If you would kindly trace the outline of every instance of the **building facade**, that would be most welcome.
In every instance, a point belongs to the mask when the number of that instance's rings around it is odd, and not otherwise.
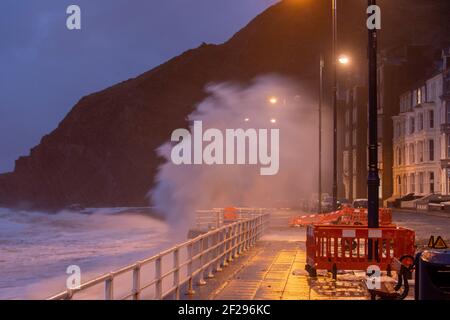
[[[380,54],[380,63],[378,67],[378,143],[378,162],[380,181],[379,198],[384,201],[388,201],[397,192],[396,187],[394,173],[395,160],[394,157],[395,150],[394,145],[394,129],[392,117],[399,115],[400,109],[400,94],[414,87],[415,83],[426,75],[436,58],[434,49],[427,46],[405,46],[391,49]]]
[[[434,193],[449,194],[450,181],[449,177],[450,141],[450,105],[446,101],[445,94],[447,85],[445,79],[448,75],[446,58],[444,53],[442,68],[438,74],[426,80],[415,85],[412,89],[405,92],[400,96],[399,114],[393,117],[393,197],[397,198],[412,193],[416,195],[425,195]]]
[[[444,50],[442,56],[442,86],[440,86],[441,91],[440,94],[440,98],[442,106],[441,115],[442,120],[441,127],[441,168],[442,190],[443,194],[450,194],[450,47],[449,49]]]

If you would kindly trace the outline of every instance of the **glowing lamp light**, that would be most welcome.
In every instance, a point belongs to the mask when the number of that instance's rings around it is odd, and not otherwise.
[[[271,97],[269,100],[270,103],[273,104],[277,104],[278,100],[276,97]]]
[[[278,121],[274,118],[273,117],[270,121],[272,124],[276,124],[277,122]]]
[[[341,64],[345,65],[349,64],[350,60],[350,58],[346,55],[340,55],[338,59],[338,62]]]

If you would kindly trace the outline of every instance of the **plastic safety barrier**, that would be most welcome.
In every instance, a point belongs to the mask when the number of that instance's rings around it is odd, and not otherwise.
[[[394,258],[399,259],[406,255],[414,256],[415,250],[415,235],[414,231],[404,228],[393,226],[388,226],[375,229],[370,229],[366,226],[342,226],[320,225],[310,225],[307,229],[307,265],[306,269],[311,273],[319,269],[334,270],[366,270],[371,265],[375,265],[379,266],[381,270],[387,270],[392,262]],[[370,260],[368,256],[369,250],[369,245],[373,246],[372,247],[373,256]]]
[[[368,209],[356,209],[345,207],[339,211],[323,214],[319,214],[305,215],[292,218],[289,222],[289,226],[304,226],[314,224],[328,224],[351,225],[367,225],[368,217]],[[381,208],[379,211],[379,221],[380,225],[385,226],[392,225],[392,210],[387,208]]]

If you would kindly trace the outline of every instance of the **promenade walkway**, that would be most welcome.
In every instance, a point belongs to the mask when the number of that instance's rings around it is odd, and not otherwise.
[[[362,281],[364,274],[343,274],[338,276],[338,280],[334,281],[326,274],[319,275],[317,279],[311,281],[304,269],[306,261],[305,234],[305,228],[288,228],[287,224],[289,212],[281,212],[272,214],[270,229],[255,248],[237,259],[243,259],[239,267],[226,277],[220,276],[220,284],[203,298],[222,300],[288,300],[361,299],[368,299],[367,292]]]

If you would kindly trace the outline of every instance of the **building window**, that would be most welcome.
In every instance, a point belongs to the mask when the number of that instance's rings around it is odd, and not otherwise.
[[[450,158],[450,134],[448,134],[447,137],[447,158]]]
[[[348,151],[344,151],[343,156],[343,167],[344,175],[349,175],[349,165],[350,167],[349,160],[349,153]]]
[[[357,109],[355,106],[353,109],[353,122],[354,124],[357,123]]]
[[[407,159],[406,155],[407,153],[407,147],[405,144],[403,147],[403,164],[406,165]]]
[[[345,113],[345,123],[346,127],[349,127],[350,125],[350,113],[348,109],[347,109]]]
[[[410,119],[410,129],[409,133],[412,134],[415,132],[415,119],[416,118],[412,117]]]
[[[429,110],[429,128],[432,129],[434,128],[434,110]]]
[[[418,144],[418,161],[419,163],[423,162],[424,148],[424,146],[423,141],[419,141]]]
[[[409,149],[409,159],[410,164],[414,164],[415,162],[415,147],[413,143],[411,143]]]
[[[423,130],[423,113],[419,113],[418,118],[418,130],[421,131]]]
[[[411,193],[415,193],[415,174],[411,174],[410,177],[410,191]]]
[[[434,185],[434,172],[429,172],[429,179],[430,189],[430,193],[434,193],[435,192]]]
[[[346,132],[345,135],[345,146],[346,148],[350,146],[350,136],[349,132]]]
[[[353,142],[353,146],[356,146],[357,144],[357,130],[355,129],[354,128],[352,133],[353,137],[352,138]]]
[[[430,102],[434,102],[436,99],[436,84],[434,81],[431,85],[430,96]]]
[[[446,108],[447,116],[447,123],[450,123],[450,104],[447,104]]]
[[[432,140],[429,140],[429,161],[434,161],[434,140],[430,139]]]
[[[400,146],[398,149],[398,158],[397,156],[398,162],[398,166],[401,166],[402,162],[402,149]]]
[[[424,177],[423,172],[420,172],[419,175],[419,193],[423,194],[424,192]]]
[[[404,196],[407,192],[407,176],[405,175],[403,176],[402,189],[402,193]]]

